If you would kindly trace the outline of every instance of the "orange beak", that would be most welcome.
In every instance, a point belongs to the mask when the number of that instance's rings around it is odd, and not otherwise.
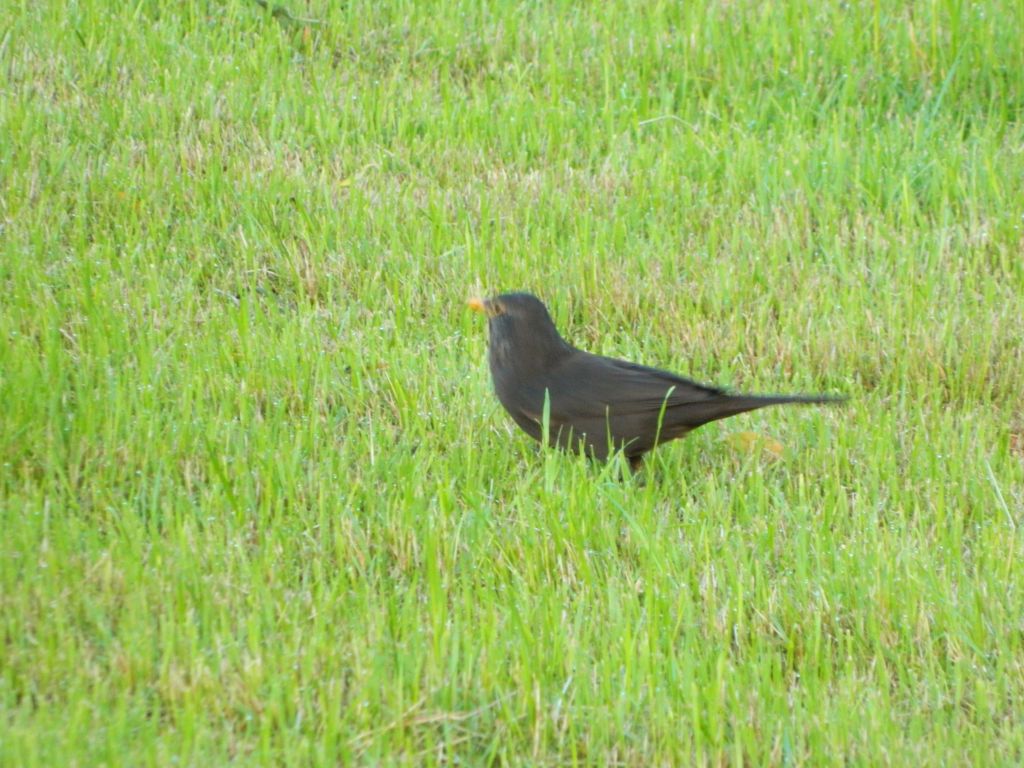
[[[486,300],[477,297],[473,297],[467,303],[469,308],[474,311],[486,314],[487,313]]]

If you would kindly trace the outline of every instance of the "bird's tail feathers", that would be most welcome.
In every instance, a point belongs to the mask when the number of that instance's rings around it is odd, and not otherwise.
[[[845,402],[847,398],[841,396],[821,395],[734,395],[725,394],[700,402],[688,403],[685,407],[686,421],[691,429],[713,421],[770,406],[790,404],[839,404]]]

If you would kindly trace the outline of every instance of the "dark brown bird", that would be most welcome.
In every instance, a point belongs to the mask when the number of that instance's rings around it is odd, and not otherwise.
[[[620,448],[635,471],[646,453],[657,445],[680,437],[709,422],[775,404],[840,402],[844,399],[825,395],[734,395],[661,370],[586,352],[572,346],[560,336],[544,304],[530,293],[509,293],[489,299],[471,299],[470,307],[489,316],[489,364],[497,397],[516,423],[535,440],[543,441],[545,400],[549,443],[574,451],[583,445],[590,456],[603,460]]]

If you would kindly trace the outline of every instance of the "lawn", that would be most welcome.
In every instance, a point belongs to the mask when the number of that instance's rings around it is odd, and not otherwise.
[[[0,43],[0,765],[1018,765],[1024,762],[1024,8],[1020,1],[840,2],[335,2],[2,0]],[[845,393],[847,407],[771,409],[710,425],[653,453],[639,476],[536,446],[509,421],[490,389],[485,325],[466,298],[527,289],[546,300],[563,334],[579,346],[744,391]]]

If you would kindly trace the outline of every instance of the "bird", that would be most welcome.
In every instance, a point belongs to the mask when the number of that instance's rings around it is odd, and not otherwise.
[[[641,467],[645,454],[658,445],[682,437],[703,424],[765,407],[784,404],[822,404],[842,402],[846,398],[829,395],[760,395],[734,394],[666,371],[577,349],[560,335],[544,303],[531,293],[518,292],[468,300],[469,308],[488,316],[488,359],[493,386],[499,401],[518,426],[535,440],[571,451],[583,451],[593,459],[604,461],[620,450],[635,473]]]

